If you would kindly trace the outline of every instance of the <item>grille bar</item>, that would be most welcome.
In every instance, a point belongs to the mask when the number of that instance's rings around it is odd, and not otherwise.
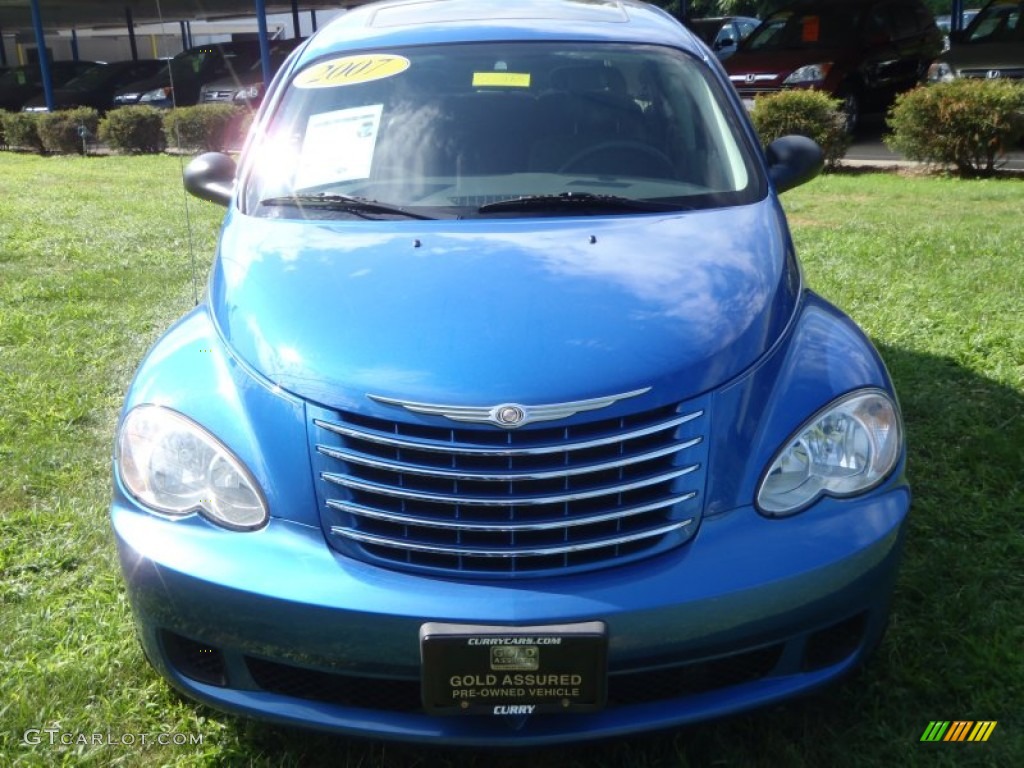
[[[489,558],[540,557],[573,553],[602,548],[611,548],[646,538],[657,537],[679,530],[693,523],[692,518],[662,526],[608,539],[593,540],[553,546],[512,548],[502,549],[444,546],[405,541],[400,541],[339,527],[332,527],[331,532],[337,535],[367,543],[432,554]]]
[[[493,472],[481,472],[459,471],[419,466],[404,462],[383,460],[346,450],[340,450],[317,444],[317,451],[334,458],[382,470],[455,480],[495,482],[504,482],[542,480],[602,472],[644,462],[673,454],[699,443],[702,438],[695,438],[684,443],[671,445],[623,459],[619,459],[600,463],[586,464],[573,467],[561,467],[547,471]]]
[[[334,411],[307,403],[310,419],[309,442],[323,529],[330,546],[343,554],[381,566],[432,574],[500,578],[529,577],[575,573],[626,563],[680,546],[696,533],[701,513],[708,455],[709,395],[681,404],[659,405],[651,409],[606,416],[596,411],[555,422],[531,423],[513,431],[490,425],[452,423],[443,416],[402,413],[397,417]]]
[[[448,441],[424,439],[411,440],[399,438],[379,432],[353,428],[315,418],[314,425],[339,435],[398,449],[433,452],[465,456],[498,457],[537,456],[595,449],[649,436],[681,425],[699,418],[705,414],[702,410],[671,418],[650,426],[596,439],[555,444],[520,448],[481,447],[456,444]]]
[[[431,518],[392,513],[354,504],[331,499],[326,502],[329,507],[362,517],[366,517],[400,525],[420,526],[456,530],[491,532],[516,532],[552,530],[596,524],[647,513],[668,507],[691,499],[696,496],[696,492],[690,492],[658,501],[654,503],[624,509],[620,508],[599,514],[567,518],[563,517],[552,520],[536,522],[498,523],[488,523],[463,520],[444,521]]]
[[[484,496],[437,494],[419,490],[411,490],[358,480],[342,475],[325,472],[321,476],[324,480],[350,489],[397,498],[433,503],[466,506],[515,507],[560,504],[616,494],[660,484],[693,472],[698,469],[698,465],[692,465],[676,470],[629,483],[606,486],[566,493],[546,495]]]
[[[962,77],[977,79],[1020,79],[1024,78],[1024,68],[1018,67],[1001,68],[999,67],[993,67],[985,69],[967,69],[961,70]],[[998,72],[997,76],[990,75],[989,72]]]

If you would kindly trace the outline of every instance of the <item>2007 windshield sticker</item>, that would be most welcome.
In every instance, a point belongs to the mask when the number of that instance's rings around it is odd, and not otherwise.
[[[411,64],[409,60],[402,56],[387,54],[360,54],[326,61],[311,67],[299,74],[292,83],[297,88],[323,88],[338,87],[368,82],[391,77],[405,71]]]

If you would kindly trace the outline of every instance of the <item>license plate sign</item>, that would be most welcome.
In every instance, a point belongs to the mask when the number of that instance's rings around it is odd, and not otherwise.
[[[602,622],[526,627],[503,627],[448,624],[433,622],[420,627],[423,705],[430,714],[484,714],[501,716],[595,711],[604,706],[606,691],[607,630]]]

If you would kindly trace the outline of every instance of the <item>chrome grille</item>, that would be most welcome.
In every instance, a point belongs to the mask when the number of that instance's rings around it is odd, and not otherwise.
[[[202,99],[205,102],[217,102],[230,101],[234,100],[235,90],[208,90],[203,92]]]
[[[967,69],[961,70],[960,74],[965,78],[982,79],[1024,79],[1024,68],[1018,67],[1013,67],[1001,68],[993,67],[984,69]]]
[[[618,418],[590,421],[573,418],[571,426],[529,426],[514,431],[487,426],[447,426],[443,417],[425,417],[409,422],[378,419],[350,413],[311,408],[311,445],[323,526],[332,546],[350,556],[398,569],[480,576],[532,576],[605,567],[652,555],[682,544],[696,532],[702,505],[706,459],[707,404],[702,400]]]

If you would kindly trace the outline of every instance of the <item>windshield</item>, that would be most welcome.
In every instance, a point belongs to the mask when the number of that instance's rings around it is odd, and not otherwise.
[[[698,20],[689,21],[690,29],[695,32],[705,44],[712,45],[715,41],[720,31],[724,26],[722,20]]]
[[[0,73],[0,88],[22,86],[29,84],[41,84],[41,76],[38,68],[22,67],[18,67]]]
[[[327,57],[311,64],[293,78],[265,131],[251,146],[243,205],[246,212],[261,216],[324,217],[352,214],[335,203],[340,196],[354,197],[433,216],[509,215],[506,205],[486,208],[490,204],[540,196],[570,202],[574,212],[585,213],[589,202],[608,208],[609,199],[658,201],[688,208],[737,204],[761,198],[765,190],[734,112],[703,63],[678,51],[652,46],[531,42],[430,46],[360,55]],[[324,204],[302,207],[281,198],[331,196]]]
[[[832,8],[822,6],[798,11],[783,11],[770,15],[744,43],[744,50],[791,50],[831,48],[849,46],[860,27],[861,10],[851,6]]]
[[[259,48],[253,46],[239,48],[223,45],[212,44],[180,53],[171,60],[172,75],[176,79],[190,79],[201,76],[208,78],[231,74],[248,69],[259,56]]]
[[[115,71],[105,64],[99,64],[88,69],[83,73],[75,77],[68,81],[65,87],[70,90],[80,89],[81,90],[88,90],[94,87],[101,86],[109,80]]]
[[[1024,11],[1024,2],[996,2],[989,5],[978,14],[966,31],[966,40],[971,43],[1006,42],[1024,42],[1024,25],[1021,21],[1022,11]]]

